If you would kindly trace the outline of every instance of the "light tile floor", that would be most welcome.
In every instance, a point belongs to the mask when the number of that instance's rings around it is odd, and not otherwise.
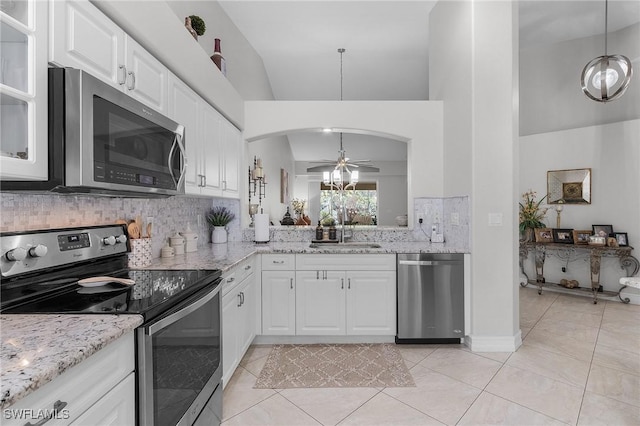
[[[279,425],[498,425],[640,425],[640,306],[601,301],[595,306],[590,299],[547,292],[540,296],[534,288],[521,288],[520,293],[520,311],[523,345],[514,353],[473,353],[463,345],[400,345],[399,349],[416,382],[415,388],[344,388],[264,390],[252,388],[271,349],[267,346],[251,346],[224,392],[223,426]]]

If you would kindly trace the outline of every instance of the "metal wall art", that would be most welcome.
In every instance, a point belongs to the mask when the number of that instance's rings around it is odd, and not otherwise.
[[[547,202],[550,204],[591,204],[591,168],[585,169],[557,170],[547,172]]]

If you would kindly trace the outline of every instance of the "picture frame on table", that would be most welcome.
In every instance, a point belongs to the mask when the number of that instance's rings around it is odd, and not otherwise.
[[[592,234],[592,230],[573,230],[573,238],[574,244],[581,245],[587,245],[589,242],[589,238]]]
[[[612,225],[592,225],[592,231],[593,235],[607,238],[605,237],[607,237],[614,233]]]
[[[627,247],[628,245],[628,237],[627,233],[623,232],[615,232],[613,234],[617,242],[619,247]]]
[[[552,228],[553,240],[554,243],[573,244],[573,229],[555,228],[553,230]]]
[[[541,243],[550,243],[554,241],[553,238],[552,229],[550,228],[535,228],[534,231],[535,237],[535,241]]]

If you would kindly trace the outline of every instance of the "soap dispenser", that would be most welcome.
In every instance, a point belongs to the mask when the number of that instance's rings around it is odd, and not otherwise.
[[[322,240],[324,236],[324,231],[320,221],[318,221],[318,224],[315,230],[315,239],[318,240]]]

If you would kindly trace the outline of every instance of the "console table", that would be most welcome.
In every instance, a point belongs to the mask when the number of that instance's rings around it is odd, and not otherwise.
[[[573,293],[583,291],[590,291],[595,305],[598,300],[598,295],[615,298],[617,296],[623,303],[630,303],[630,298],[622,298],[620,294],[625,285],[618,292],[602,291],[600,284],[600,266],[602,257],[613,257],[618,258],[621,268],[625,270],[628,277],[635,276],[640,268],[640,262],[631,255],[633,247],[614,247],[583,245],[552,243],[520,242],[519,257],[520,269],[525,278],[525,282],[520,282],[521,286],[525,287],[529,284],[534,284],[538,286],[538,294],[542,294],[542,288],[547,285],[565,289],[564,293]],[[557,283],[546,282],[544,275],[544,264],[546,256],[554,256],[567,262],[584,258],[589,260],[591,288],[579,287],[568,289],[562,287]],[[527,258],[530,251],[534,252],[535,258],[536,279],[532,281],[524,271],[524,262]]]

